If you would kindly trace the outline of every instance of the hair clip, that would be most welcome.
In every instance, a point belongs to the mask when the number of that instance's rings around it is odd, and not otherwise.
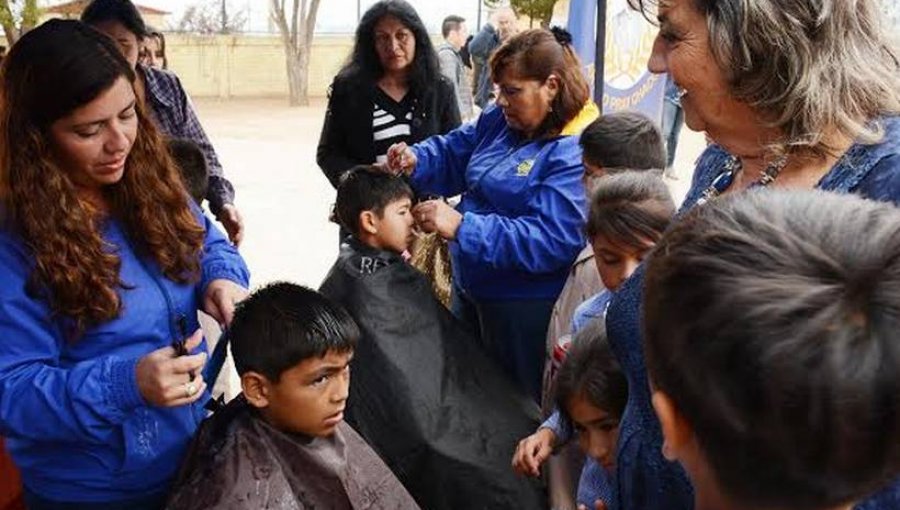
[[[573,38],[570,32],[564,28],[559,26],[554,26],[550,28],[550,32],[551,32],[558,43],[564,46],[568,46],[572,44]]]

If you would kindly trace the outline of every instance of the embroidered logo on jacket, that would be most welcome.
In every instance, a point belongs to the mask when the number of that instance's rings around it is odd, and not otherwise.
[[[516,177],[525,177],[529,175],[534,165],[534,159],[523,160],[517,167],[516,170]]]

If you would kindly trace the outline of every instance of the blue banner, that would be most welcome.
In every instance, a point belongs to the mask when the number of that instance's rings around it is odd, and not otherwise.
[[[570,0],[567,27],[573,38],[573,46],[584,67],[584,72],[593,91],[595,71],[597,8],[598,0]]]
[[[597,3],[606,8],[606,24],[605,49],[603,61],[603,73],[604,87],[601,108],[604,113],[623,110],[640,111],[660,124],[666,83],[665,75],[654,75],[648,71],[647,66],[657,29],[645,19],[643,15],[630,7],[627,0],[572,0],[569,7],[568,28],[573,37],[573,43],[577,53],[585,64],[585,73],[593,86],[596,58],[596,39]]]

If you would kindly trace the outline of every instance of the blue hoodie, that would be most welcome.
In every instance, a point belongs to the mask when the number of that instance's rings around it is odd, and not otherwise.
[[[171,408],[152,407],[144,401],[138,389],[135,370],[138,359],[152,351],[169,345],[181,335],[179,328],[191,333],[199,327],[197,315],[207,284],[215,279],[226,279],[246,287],[250,276],[239,254],[205,216],[197,211],[199,221],[206,231],[201,280],[195,284],[178,284],[166,278],[152,259],[136,255],[119,222],[108,220],[101,233],[121,259],[120,278],[126,287],[118,289],[123,311],[118,318],[89,329],[78,340],[71,341],[72,320],[53,316],[46,302],[29,296],[24,289],[35,261],[21,239],[11,231],[0,227],[0,435],[7,437],[7,446],[29,490],[49,500],[95,502],[141,497],[166,490],[180,463],[193,433],[203,417],[207,394],[193,405]],[[196,352],[206,349],[205,341]]]
[[[493,106],[486,109],[475,123],[466,124],[445,135],[434,136],[412,147],[418,162],[410,181],[416,191],[451,196],[464,194],[458,209],[464,216],[455,240],[450,246],[455,282],[474,300],[556,299],[563,286],[572,263],[585,244],[583,229],[586,212],[586,200],[582,180],[583,171],[582,154],[576,133],[598,116],[596,106],[591,103],[557,137],[527,141],[509,128],[500,108]]]

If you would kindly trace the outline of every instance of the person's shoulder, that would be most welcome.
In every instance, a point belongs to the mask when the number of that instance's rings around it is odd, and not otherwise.
[[[870,199],[900,204],[900,116],[886,116],[877,120],[871,125],[880,131],[881,137],[874,143],[858,143],[851,147],[832,170],[820,183],[820,187],[824,189],[843,191],[851,191]]]
[[[861,195],[870,199],[894,203],[900,207],[900,150],[882,156],[862,180],[856,191]]]
[[[150,66],[146,66],[139,64],[146,80],[147,80],[148,85],[157,84],[164,84],[170,87],[182,88],[181,82],[177,75],[174,72]]]
[[[723,171],[726,163],[731,156],[723,147],[713,143],[709,145],[701,154],[696,161],[691,186],[681,207],[682,212],[692,207],[700,197],[701,193],[709,187],[717,176]]]
[[[476,120],[476,129],[480,135],[490,137],[497,136],[508,128],[501,108],[492,103],[486,106],[484,110],[479,115]]]
[[[452,81],[442,74],[437,77],[438,92],[440,96],[451,96],[455,98],[455,86]]]

